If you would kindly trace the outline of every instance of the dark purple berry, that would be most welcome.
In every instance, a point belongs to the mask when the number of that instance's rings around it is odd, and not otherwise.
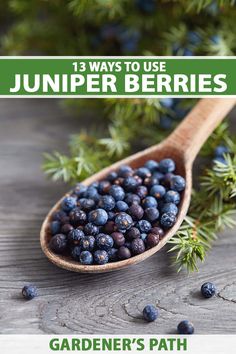
[[[72,210],[69,215],[70,219],[70,223],[75,227],[80,226],[85,224],[87,220],[87,216],[85,212],[85,211],[79,209],[79,208],[75,208],[77,209]]]
[[[134,205],[131,205],[128,211],[131,216],[133,219],[134,220],[138,220],[142,219],[143,215],[144,215],[144,211],[142,207],[141,206],[137,204],[132,204]]]
[[[107,234],[111,234],[112,233],[116,230],[116,226],[114,221],[109,221],[102,227],[102,231]]]
[[[77,203],[78,206],[85,211],[89,211],[93,209],[94,208],[96,204],[94,200],[93,199],[85,198],[81,198]]]
[[[31,285],[27,285],[23,287],[22,291],[22,295],[26,300],[30,300],[36,297],[37,295],[38,297],[38,291],[36,287],[37,286]]]
[[[155,177],[152,176],[152,177],[145,178],[144,183],[144,185],[148,187],[149,188],[150,188],[155,185],[158,185],[159,184],[159,180]]]
[[[52,214],[52,220],[54,221],[58,221],[62,222],[62,221],[66,216],[67,218],[67,216],[66,212],[65,212],[61,210],[59,211],[57,211]]]
[[[140,233],[139,229],[135,227],[131,227],[127,232],[126,235],[129,240],[132,240],[140,237]]]
[[[98,193],[102,194],[106,194],[109,193],[110,187],[111,187],[111,183],[109,181],[106,180],[99,182],[98,189],[97,187]]]
[[[170,188],[171,178],[174,176],[173,173],[169,173],[165,174],[161,180],[161,184],[165,187],[169,189]]]
[[[123,234],[119,232],[113,232],[111,235],[111,236],[113,239],[115,247],[119,248],[119,247],[124,245],[125,241],[125,238]]]
[[[130,258],[131,256],[131,252],[128,247],[122,246],[118,249],[118,257],[120,260],[124,260]]]
[[[157,245],[158,245],[159,241],[159,237],[158,235],[153,233],[149,233],[147,236],[146,241],[148,247],[151,248]]]
[[[133,204],[140,204],[141,200],[139,196],[137,194],[127,193],[124,200],[130,207]]]
[[[145,250],[145,245],[142,239],[138,238],[136,239],[134,239],[131,244],[131,249],[133,254],[136,255],[143,253]]]
[[[58,254],[60,254],[64,252],[67,248],[67,239],[65,235],[63,234],[57,234],[52,237],[49,244],[50,249],[54,252]]]
[[[62,225],[61,229],[61,233],[65,234],[66,235],[72,230],[74,229],[72,225],[70,224],[66,224]]]
[[[134,177],[130,176],[125,178],[122,185],[124,189],[128,192],[132,192],[135,191],[138,185],[137,181]]]
[[[150,231],[150,233],[158,235],[160,240],[164,237],[164,230],[161,228],[157,226],[155,227],[153,227]]]
[[[114,262],[118,260],[118,249],[114,248],[112,248],[108,250],[107,251],[109,257],[109,261],[111,262]]]

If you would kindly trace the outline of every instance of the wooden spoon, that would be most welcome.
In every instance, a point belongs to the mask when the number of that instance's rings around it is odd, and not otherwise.
[[[41,248],[50,261],[58,266],[71,271],[86,273],[98,273],[116,270],[124,268],[142,261],[154,254],[162,248],[178,230],[187,212],[190,203],[192,184],[192,165],[198,152],[206,140],[235,104],[235,98],[213,98],[200,100],[192,110],[171,135],[161,143],[130,156],[106,168],[86,179],[83,183],[88,185],[95,181],[104,179],[108,173],[119,168],[122,164],[128,164],[134,168],[142,166],[147,160],[152,159],[159,161],[164,158],[171,157],[177,164],[176,173],[182,175],[186,180],[186,187],[183,193],[178,216],[175,224],[165,235],[158,245],[148,250],[143,253],[130,258],[129,259],[103,265],[83,265],[66,256],[58,255],[52,252],[49,247],[50,234],[48,228],[53,213],[60,208],[60,204],[62,199],[58,201],[48,214],[43,223],[40,234]]]

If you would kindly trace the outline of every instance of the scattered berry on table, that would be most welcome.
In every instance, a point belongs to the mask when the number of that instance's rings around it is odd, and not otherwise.
[[[158,318],[159,312],[158,314],[158,310],[155,306],[151,305],[146,305],[143,310],[143,315],[144,319],[148,322],[152,322],[156,320]]]
[[[179,334],[183,334],[188,335],[189,333],[189,335],[194,333],[194,328],[192,323],[187,320],[183,320],[185,321],[181,321],[178,325],[177,330]]]
[[[152,160],[146,161],[143,166],[134,169],[127,165],[120,166],[118,170],[108,174],[103,180],[94,182],[87,187],[80,183],[76,185],[71,194],[63,198],[59,209],[53,213],[48,228],[50,249],[57,254],[61,254],[85,265],[95,264],[99,265],[124,260],[142,253],[158,244],[168,230],[175,224],[178,212],[178,206],[181,201],[182,193],[185,187],[185,181],[183,177],[175,174],[175,161],[167,157],[159,162]],[[163,106],[170,104],[174,108],[175,100],[170,103],[162,101]]]
[[[216,288],[214,284],[210,282],[208,282],[204,283],[201,287],[201,292],[202,296],[206,298],[210,298],[215,295],[216,291]]]
[[[27,285],[23,287],[22,291],[22,295],[26,300],[30,300],[34,298],[38,295],[38,291],[36,287],[37,286],[31,285]]]

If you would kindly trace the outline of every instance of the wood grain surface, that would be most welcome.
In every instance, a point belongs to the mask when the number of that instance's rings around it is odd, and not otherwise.
[[[188,319],[194,323],[196,332],[200,334],[217,333],[236,333],[236,239],[235,230],[228,230],[219,237],[205,263],[201,265],[199,273],[188,275],[184,272],[178,275],[170,265],[170,260],[165,249],[140,264],[113,273],[90,275],[73,273],[58,268],[49,262],[42,252],[39,243],[39,232],[42,221],[49,209],[68,188],[66,185],[52,183],[46,179],[40,168],[43,152],[58,149],[66,151],[68,136],[90,122],[90,117],[80,120],[67,114],[60,107],[60,102],[53,99],[0,99],[0,334],[50,333],[93,334],[100,333],[117,334],[121,333],[142,334],[174,334],[179,320]],[[156,304],[160,311],[160,317],[156,322],[148,324],[143,322],[141,315],[143,307],[149,303]],[[199,294],[201,284],[206,281],[213,281],[217,287],[217,296],[208,300],[202,299]],[[26,283],[33,283],[38,287],[40,296],[29,302],[22,300],[21,289]],[[232,128],[236,121],[236,116],[232,121]]]

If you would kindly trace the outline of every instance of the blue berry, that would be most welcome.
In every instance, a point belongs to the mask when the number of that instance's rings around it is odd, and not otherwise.
[[[116,214],[115,212],[111,211],[109,212],[108,213],[108,221],[114,221]]]
[[[159,164],[159,168],[160,172],[165,173],[173,172],[175,169],[175,163],[172,159],[168,158],[161,160]]]
[[[38,297],[38,291],[36,287],[37,286],[31,285],[27,285],[23,287],[22,291],[22,295],[26,300],[30,300],[36,297],[37,295]]]
[[[100,226],[105,225],[108,219],[108,215],[106,211],[102,209],[96,209],[92,211],[88,214],[88,221],[96,225],[96,226]]]
[[[115,210],[119,212],[123,212],[127,211],[129,207],[127,203],[123,201],[117,201],[116,203]]]
[[[58,221],[62,222],[67,216],[66,212],[65,212],[61,210],[54,212],[52,216],[52,220],[54,221]]]
[[[149,222],[153,222],[156,221],[159,217],[159,212],[157,208],[152,207],[150,208],[145,209],[145,217]]]
[[[186,184],[185,180],[182,176],[176,175],[171,178],[171,180],[170,185],[171,189],[176,191],[179,192],[183,191],[185,188]]]
[[[155,185],[151,188],[150,193],[150,195],[156,198],[156,199],[160,199],[163,198],[166,192],[165,186],[164,188],[162,185]]]
[[[72,249],[71,254],[72,258],[77,261],[80,261],[81,248],[80,246],[76,246]]]
[[[160,120],[160,126],[163,130],[167,130],[171,129],[172,125],[173,125],[173,121],[170,116],[166,115],[161,115]]]
[[[142,239],[138,238],[137,238],[133,240],[131,244],[131,249],[133,254],[136,255],[143,253],[145,250],[145,245]]]
[[[66,212],[70,212],[72,209],[76,207],[76,198],[69,196],[66,197],[62,200],[61,205],[62,210]]]
[[[71,211],[69,215],[70,221],[71,224],[75,227],[80,226],[85,224],[87,220],[87,216],[85,212],[85,211],[78,209],[80,208],[75,208],[75,209]]]
[[[97,264],[101,265],[105,264],[109,261],[109,257],[108,253],[104,250],[98,250],[94,252],[94,262]]]
[[[143,315],[144,319],[148,322],[152,322],[156,320],[158,318],[159,312],[158,314],[158,310],[155,306],[151,305],[146,305],[144,309],[143,310]]]
[[[144,242],[146,242],[147,236],[147,234],[146,233],[142,233],[141,232],[140,237]]]
[[[83,251],[87,250],[88,251],[92,251],[94,248],[95,242],[95,238],[92,236],[86,236],[82,238],[80,244]]]
[[[213,160],[214,163],[218,163],[217,162],[222,164],[227,165],[227,162],[224,157],[217,156],[219,157],[215,157]]]
[[[84,228],[84,232],[86,235],[90,235],[95,236],[99,233],[99,228],[95,225],[91,223],[89,223],[85,225]]]
[[[153,172],[157,170],[159,165],[158,162],[157,162],[153,160],[148,160],[144,165],[144,167],[148,169],[149,171]]]
[[[156,8],[156,4],[155,0],[136,0],[137,8],[138,6],[139,10],[144,12],[148,14],[154,12]]]
[[[87,187],[80,183],[78,183],[77,185],[76,183],[75,189],[74,187],[73,194],[74,194],[79,198],[81,198],[85,196],[87,189]]]
[[[129,192],[135,191],[136,187],[137,189],[138,184],[136,179],[132,176],[129,176],[125,178],[123,182],[123,186],[126,191]]]
[[[189,31],[187,35],[188,40],[190,44],[194,45],[198,45],[202,42],[202,38],[200,34],[194,31]]]
[[[97,235],[96,240],[96,244],[97,248],[101,249],[102,250],[107,250],[113,247],[114,243],[113,238],[110,236],[109,235],[100,233],[100,234]]]
[[[54,221],[52,221],[50,225],[50,230],[52,235],[58,234],[60,232],[61,226],[61,222],[56,220]]]
[[[133,170],[130,166],[126,165],[124,165],[120,166],[120,167],[117,173],[118,173],[118,176],[121,177],[125,178],[129,176],[132,176],[133,174]]]
[[[106,195],[102,196],[98,204],[99,207],[107,211],[109,211],[113,210],[116,204],[115,199],[110,195]]]
[[[162,226],[165,228],[170,228],[175,224],[176,220],[176,216],[174,214],[170,213],[164,213],[161,217],[161,221],[160,221]]]
[[[169,203],[173,203],[177,205],[180,203],[180,195],[177,191],[171,190],[167,191],[167,192],[164,197],[165,201],[165,202]]]
[[[49,244],[50,249],[54,252],[58,254],[60,254],[64,252],[67,248],[67,239],[65,235],[63,234],[57,234],[52,237]]]
[[[91,252],[87,251],[82,251],[80,255],[80,260],[81,264],[86,265],[91,265],[93,262],[93,256]]]
[[[176,204],[172,203],[166,203],[162,206],[161,211],[162,214],[168,213],[172,213],[173,215],[177,215],[178,213],[178,206],[177,208]]]
[[[149,221],[143,219],[143,220],[138,221],[136,225],[136,226],[140,231],[142,233],[148,233],[150,230],[152,226],[151,225]]]
[[[189,320],[185,320],[181,322],[178,325],[177,329],[179,334],[185,334],[185,335],[189,334],[189,335],[194,333],[194,329],[193,324],[188,321]]]
[[[193,56],[194,54],[192,50],[188,48],[184,48],[183,52],[183,56]]]
[[[156,208],[158,204],[155,198],[151,196],[147,196],[146,198],[142,200],[142,205],[145,209],[148,208],[152,208],[152,207]]]
[[[117,179],[118,175],[115,171],[111,172],[110,172],[107,177],[107,180],[112,183],[113,182]]]
[[[216,288],[214,284],[210,282],[208,282],[204,283],[201,287],[201,290],[202,296],[206,298],[210,298],[215,295],[216,291]]]
[[[83,209],[84,211],[88,211],[93,209],[95,206],[95,201],[93,199],[85,198],[81,198],[80,200],[79,198],[77,205]]]
[[[71,230],[68,234],[68,240],[71,245],[79,245],[81,241],[85,236],[83,231],[79,229],[75,229]]]
[[[109,191],[109,193],[115,200],[116,201],[123,200],[125,196],[125,194],[124,189],[120,186],[116,185],[112,185]]]
[[[135,173],[137,173],[135,174],[143,179],[148,178],[146,177],[151,177],[151,173],[149,169],[145,167],[141,167],[137,169]]]
[[[161,105],[167,108],[171,108],[174,104],[174,99],[172,98],[162,98],[164,99],[160,99],[160,101]]]
[[[226,146],[220,145],[215,148],[214,153],[215,157],[223,157],[224,154],[229,153],[229,149]]]
[[[96,188],[94,187],[89,186],[86,192],[85,197],[89,199],[93,199],[96,202],[98,202],[100,198],[100,196]]]
[[[119,212],[115,218],[115,223],[119,231],[120,230],[127,230],[132,226],[133,222],[132,217],[128,214],[124,212],[121,212],[120,214]]]

